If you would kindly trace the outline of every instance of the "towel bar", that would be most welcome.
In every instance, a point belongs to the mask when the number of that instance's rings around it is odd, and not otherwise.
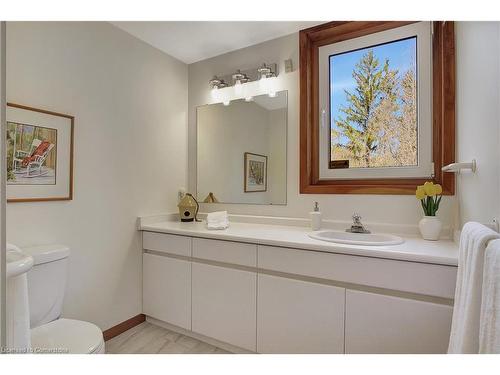
[[[452,172],[454,173],[459,172],[462,170],[471,170],[474,174],[476,171],[476,160],[474,159],[473,158],[472,162],[468,162],[452,163],[442,167],[442,171],[447,172]]]

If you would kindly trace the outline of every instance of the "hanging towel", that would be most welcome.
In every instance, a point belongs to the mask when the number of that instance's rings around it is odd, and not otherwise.
[[[479,353],[500,354],[500,240],[494,240],[489,242],[485,252],[485,256],[483,277],[482,300],[480,318]]]
[[[464,225],[461,233],[459,249],[458,269],[457,276],[452,323],[448,353],[458,354],[463,353],[479,353],[479,335],[481,302],[485,248],[490,240],[500,238],[499,234],[481,224],[473,222],[469,222]]]
[[[207,213],[207,229],[211,229],[218,230],[227,229],[229,226],[229,220],[228,216],[227,211],[221,211],[217,212]]]

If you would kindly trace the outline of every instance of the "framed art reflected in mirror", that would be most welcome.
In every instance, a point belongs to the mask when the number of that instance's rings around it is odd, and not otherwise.
[[[267,192],[267,156],[263,155],[255,154],[248,152],[244,152],[244,189],[245,193],[256,192]]]

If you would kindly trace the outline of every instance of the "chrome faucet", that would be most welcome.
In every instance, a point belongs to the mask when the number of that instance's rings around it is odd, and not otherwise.
[[[353,223],[350,228],[346,229],[346,232],[357,233],[367,234],[371,233],[370,231],[365,228],[361,221],[361,217],[358,213],[354,213],[352,217],[353,221]]]

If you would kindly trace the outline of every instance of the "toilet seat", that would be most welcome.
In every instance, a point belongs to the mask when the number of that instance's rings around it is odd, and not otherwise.
[[[35,353],[57,353],[80,354],[101,354],[105,352],[105,346],[102,331],[95,325],[88,322],[70,319],[58,319],[35,328],[31,329],[31,347]]]

